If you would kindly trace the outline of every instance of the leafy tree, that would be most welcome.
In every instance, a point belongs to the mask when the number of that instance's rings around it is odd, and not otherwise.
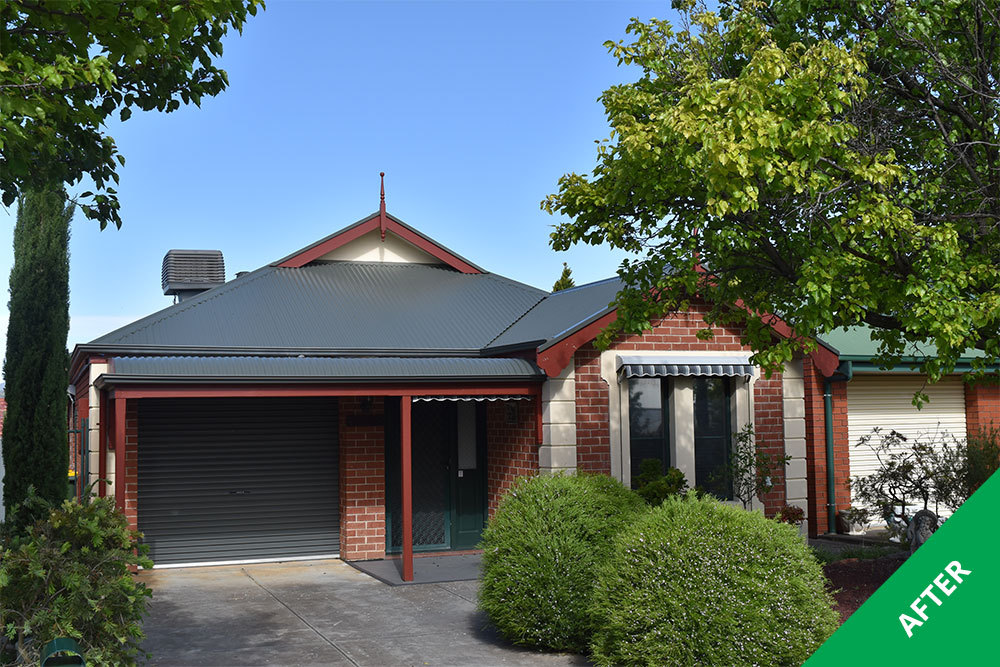
[[[95,182],[97,193],[83,193],[81,207],[86,216],[99,221],[102,229],[110,222],[120,227],[117,168],[125,162],[104,125],[115,112],[122,121],[129,119],[133,109],[176,111],[182,102],[200,104],[201,98],[218,94],[228,86],[227,74],[213,64],[213,58],[222,55],[222,39],[230,27],[241,31],[248,15],[255,15],[261,0],[130,0],[94,2],[90,0],[15,0],[0,4],[4,28],[3,47],[0,51],[0,185],[3,204],[9,206],[24,189],[39,189],[51,183],[75,183],[88,176]]]
[[[571,217],[552,233],[552,246],[563,250],[576,243],[607,244],[641,256],[624,262],[618,272],[628,286],[618,297],[619,323],[603,340],[620,330],[639,331],[659,315],[684,308],[696,294],[712,304],[706,323],[744,325],[758,362],[775,369],[810,337],[841,327],[865,323],[874,328],[882,362],[891,366],[906,356],[931,356],[922,367],[934,380],[950,370],[968,347],[987,352],[980,365],[995,363],[1000,355],[1000,0],[860,0],[722,0],[717,14],[682,1],[683,30],[661,20],[632,21],[628,29],[634,41],[606,44],[620,64],[640,67],[639,80],[609,88],[601,96],[613,133],[600,145],[593,175],[565,174],[542,208]],[[774,340],[767,325],[773,314],[781,316],[802,339]]]
[[[559,278],[553,285],[552,292],[555,292],[571,288],[575,286],[575,282],[571,275],[572,271],[566,262],[564,262],[562,272]]]
[[[60,187],[38,192],[28,191],[20,198],[14,236],[14,264],[10,277],[10,311],[4,372],[6,398],[8,405],[3,431],[3,453],[5,472],[3,490],[5,507],[9,510],[27,498],[29,486],[33,486],[42,499],[57,503],[66,496],[67,486],[68,452],[66,416],[66,390],[68,379],[66,343],[69,324],[69,273],[68,250],[69,226],[74,207],[68,203],[65,191]]]

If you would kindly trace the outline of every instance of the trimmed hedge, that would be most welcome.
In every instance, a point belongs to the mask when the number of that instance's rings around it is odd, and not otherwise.
[[[621,528],[645,510],[645,504],[637,495],[609,477],[601,475],[544,475],[519,480],[503,500],[483,534],[483,578],[479,593],[479,604],[502,634],[513,643],[554,650],[584,652],[594,629],[591,607],[596,568],[607,556],[614,538]]]
[[[599,570],[594,598],[597,627],[591,647],[594,660],[601,665],[639,664],[774,665],[800,665],[836,629],[838,618],[820,566],[794,528],[709,498],[698,499],[690,495],[670,498],[624,530],[615,542],[612,554]]]

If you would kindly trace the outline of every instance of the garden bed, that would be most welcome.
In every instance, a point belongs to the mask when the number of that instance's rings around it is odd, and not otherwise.
[[[849,558],[826,564],[823,569],[834,595],[841,623],[845,622],[906,560],[898,555],[891,555],[873,559]]]

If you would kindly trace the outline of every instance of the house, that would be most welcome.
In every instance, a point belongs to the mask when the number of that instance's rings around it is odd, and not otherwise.
[[[824,343],[768,378],[754,367],[736,329],[716,328],[710,341],[698,337],[706,304],[693,301],[689,311],[666,317],[642,335],[621,336],[602,351],[593,340],[617,315],[610,305],[620,285],[614,278],[551,294],[488,272],[384,211],[380,211],[264,267],[226,281],[221,253],[171,250],[163,262],[163,288],[177,303],[74,349],[71,365],[76,420],[88,419],[83,477],[111,481],[98,492],[112,495],[144,537],[158,565],[178,565],[335,556],[350,560],[378,559],[401,551],[406,569],[414,551],[462,550],[476,546],[487,517],[517,477],[542,471],[592,470],[629,482],[644,458],[683,470],[690,484],[710,485],[742,424],[753,423],[759,449],[792,458],[763,502],[769,514],[787,504],[801,505],[813,522],[825,511],[825,433],[822,388],[841,366],[836,352]],[[774,336],[788,335],[788,328],[776,320]]]
[[[965,383],[962,374],[971,370],[974,358],[984,356],[979,350],[970,350],[959,361],[954,372],[935,383],[928,383],[926,376],[914,369],[928,357],[905,357],[894,369],[886,370],[875,362],[877,343],[871,339],[871,330],[862,326],[849,329],[840,329],[823,336],[823,343],[836,350],[841,363],[830,384],[832,424],[832,444],[830,449],[834,462],[834,507],[839,510],[850,507],[852,499],[849,478],[872,474],[880,465],[871,449],[857,443],[877,426],[884,432],[895,430],[911,441],[918,437],[926,441],[937,436],[961,440],[984,429],[1000,427],[1000,386],[994,377],[975,383]],[[810,533],[833,532],[821,509],[827,504],[826,460],[819,458],[815,461],[816,472],[809,492],[812,499]],[[930,399],[919,409],[913,405],[913,397],[919,390]],[[932,358],[935,350],[929,345],[925,353]],[[814,385],[812,394],[815,398],[822,388]]]

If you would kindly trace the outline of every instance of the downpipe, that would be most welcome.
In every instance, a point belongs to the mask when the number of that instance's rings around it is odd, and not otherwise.
[[[845,361],[840,364],[834,374],[824,380],[824,408],[825,444],[827,471],[827,488],[828,534],[836,534],[836,498],[834,448],[832,397],[832,382],[846,382],[852,379],[853,375],[852,361]]]

